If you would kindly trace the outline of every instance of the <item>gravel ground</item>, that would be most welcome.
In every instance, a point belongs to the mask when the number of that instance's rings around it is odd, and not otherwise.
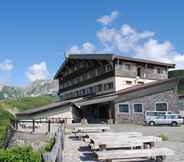
[[[111,126],[112,130],[116,132],[121,131],[132,131],[141,132],[145,135],[158,136],[161,134],[164,134],[168,136],[169,140],[156,144],[156,147],[166,147],[172,149],[175,153],[176,154],[172,157],[168,157],[165,161],[166,162],[184,162],[184,126],[179,127],[161,126],[154,127],[135,125],[124,124],[120,125],[113,125]],[[64,158],[64,162],[95,162],[97,161],[94,154],[91,152],[87,146],[87,144],[81,141],[71,137],[71,135],[66,135],[65,138]]]
[[[172,157],[168,157],[166,160],[166,162],[184,162],[184,126],[178,127],[162,126],[158,126],[152,127],[146,126],[132,125],[128,125],[122,124],[124,125],[113,125],[112,128],[113,131],[134,131],[141,132],[145,135],[159,136],[160,134],[164,134],[168,136],[168,141],[165,141],[157,144],[156,147],[166,147],[172,149],[175,153],[176,154]]]

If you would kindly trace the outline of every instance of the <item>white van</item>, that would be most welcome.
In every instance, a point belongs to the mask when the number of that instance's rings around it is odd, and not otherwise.
[[[179,124],[182,124],[183,123],[183,119],[182,119],[181,115],[174,113],[176,112],[168,111],[146,111],[145,114],[145,121],[144,119],[145,124],[150,125],[152,126],[157,124],[159,125],[166,124],[170,125],[175,126]]]

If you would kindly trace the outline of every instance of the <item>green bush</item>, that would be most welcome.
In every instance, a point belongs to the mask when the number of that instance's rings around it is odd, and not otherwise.
[[[30,109],[35,108],[49,104],[55,101],[56,99],[55,97],[47,96],[40,96],[36,97],[26,97],[14,100],[10,100],[4,101],[4,103],[7,107],[8,108],[16,108],[20,111],[22,111]]]
[[[57,100],[57,98],[56,97],[48,96],[39,96],[37,97],[29,97],[21,98],[13,100],[0,101],[0,148],[2,148],[4,143],[5,137],[6,139],[6,135],[7,129],[8,129],[10,125],[11,119],[15,118],[14,117],[12,114],[7,111],[13,109],[11,108],[15,108],[19,111],[22,111],[30,109],[35,108],[49,104]]]
[[[10,125],[11,120],[13,117],[10,113],[4,110],[0,110],[0,148],[2,148],[6,137],[7,131]]]
[[[184,78],[184,70],[171,70],[173,71],[169,71],[168,74],[169,78],[175,77],[173,78],[180,78],[178,79],[183,78]]]
[[[41,154],[38,152],[32,151],[34,150],[30,147],[16,147],[11,149],[5,150],[1,149],[0,152],[0,162],[41,162]]]
[[[48,142],[48,144],[46,144],[43,151],[46,152],[50,152],[52,149],[55,143],[55,138],[50,138]]]
[[[184,94],[184,70],[172,70],[174,71],[169,71],[168,76],[170,77],[168,78],[173,78],[173,77],[178,79],[179,80],[178,87],[178,93],[182,95]]]
[[[169,137],[165,134],[161,133],[163,134],[160,134],[159,136],[162,140],[163,141],[168,141],[169,139]]]

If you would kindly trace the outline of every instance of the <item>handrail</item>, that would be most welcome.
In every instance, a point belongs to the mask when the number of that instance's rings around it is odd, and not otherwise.
[[[42,155],[43,159],[43,162],[63,162],[63,156],[62,152],[64,148],[64,126],[62,126],[62,127],[58,129],[58,131],[55,136],[55,143],[51,151],[49,152],[47,152]]]

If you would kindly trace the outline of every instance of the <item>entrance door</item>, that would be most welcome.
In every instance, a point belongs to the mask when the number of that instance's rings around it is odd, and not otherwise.
[[[139,66],[137,69],[137,76],[141,77],[141,68]]]
[[[99,109],[99,119],[106,121],[108,118],[108,106],[102,105],[104,106],[100,106]]]

